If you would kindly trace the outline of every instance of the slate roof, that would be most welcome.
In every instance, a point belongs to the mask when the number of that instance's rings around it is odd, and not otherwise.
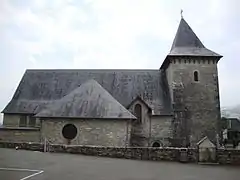
[[[143,103],[149,110],[153,110],[152,109],[140,96],[138,96],[126,107],[129,108],[133,105],[134,102],[139,101]]]
[[[202,148],[212,148],[216,147],[212,141],[206,136],[204,137],[198,142],[197,143],[198,146]],[[205,143],[205,144],[202,143],[206,142]]]
[[[2,112],[5,113],[13,113],[36,114],[45,108],[47,104],[51,103],[62,98],[70,93],[87,81],[87,80],[94,79],[120,103],[126,108],[137,96],[141,96],[144,101],[152,108],[154,115],[171,115],[172,111],[171,102],[166,78],[164,72],[160,70],[92,70],[88,69],[84,70],[73,70],[27,70],[24,75],[12,99]]]
[[[222,56],[206,48],[194,32],[188,24],[182,17],[176,34],[170,51],[161,66],[160,69],[166,69],[168,66],[170,62],[169,59],[169,57],[180,56],[188,56],[193,57],[191,56],[208,57],[214,57],[218,59],[219,60]]]
[[[206,48],[202,48],[190,47],[176,47],[174,48],[170,51],[169,56],[209,56],[207,57],[212,56],[220,57],[222,56]]]
[[[206,48],[197,36],[193,31],[186,21],[182,18],[179,25],[178,29],[171,48],[169,55],[172,56],[170,55],[177,56],[175,55],[181,56],[185,55],[192,56],[213,56],[220,57],[222,56]]]
[[[135,119],[137,118],[133,115],[123,106],[115,99],[98,83],[94,80],[89,80],[84,83],[79,87],[74,90],[70,93],[59,100],[54,101],[54,102],[47,105],[46,108],[39,112],[36,116],[39,117],[63,117],[74,118],[78,117],[83,118],[96,118],[127,119]]]

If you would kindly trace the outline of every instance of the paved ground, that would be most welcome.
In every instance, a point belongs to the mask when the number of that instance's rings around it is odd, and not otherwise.
[[[211,166],[191,164],[183,164],[171,162],[164,162],[142,161],[120,159],[116,159],[68,154],[46,153],[8,149],[0,149],[0,180],[25,180],[24,178],[31,180],[48,180],[52,179],[57,180],[131,180],[207,180],[240,180],[240,167],[220,166]],[[10,170],[1,170],[1,168],[10,168],[23,169],[18,171]],[[27,178],[28,176],[41,171],[42,169],[44,172],[34,176]],[[25,169],[29,169],[29,171],[23,171]]]
[[[6,170],[0,170],[0,179],[3,180],[1,179],[6,180],[11,180],[18,179],[18,180],[28,176],[32,174],[30,173],[25,171],[21,172],[23,171],[17,172],[17,173],[12,171]]]

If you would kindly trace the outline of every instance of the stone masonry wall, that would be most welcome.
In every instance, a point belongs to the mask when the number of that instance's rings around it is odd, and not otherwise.
[[[17,142],[40,142],[40,130],[36,128],[10,128],[4,127],[6,128],[0,128],[0,141]]]
[[[138,100],[136,100],[129,109],[134,115],[134,108],[136,104],[140,104],[142,108],[142,120],[141,124],[136,123],[132,122],[132,133],[131,140],[135,142],[135,146],[137,143],[137,147],[145,147],[152,146],[153,143],[156,142],[163,146],[168,146],[170,145],[169,140],[169,136],[170,138],[172,134],[171,130],[172,116],[151,116],[149,115],[150,113],[148,108],[142,101]]]
[[[106,146],[128,146],[130,141],[129,132],[130,128],[127,127],[130,126],[129,120],[107,120],[99,119],[101,120],[93,119],[86,120],[76,119],[46,119],[42,121],[42,125],[41,132],[42,142],[46,138],[50,143],[57,144],[67,144],[67,140],[63,137],[62,132],[63,127],[67,124],[74,124],[77,128],[77,135],[72,141],[71,139],[71,144],[78,145],[90,145],[99,146],[97,145]]]
[[[4,114],[3,122],[3,126],[6,127],[19,127],[19,123],[21,115],[19,114]],[[36,123],[35,127],[39,127],[40,126],[40,122],[39,118],[36,118]],[[27,116],[27,126],[29,126],[29,122],[30,120],[29,115],[25,114],[23,115],[26,116]]]
[[[57,144],[48,146],[49,152],[68,153],[81,154],[86,155],[101,156],[117,158],[134,159],[142,160],[167,161],[172,161],[189,162],[198,163],[198,149],[194,148],[176,148],[166,147],[162,148],[142,147],[111,147],[91,146],[69,145],[58,145]],[[222,165],[226,164],[227,165],[240,165],[240,150],[233,150],[219,149],[216,151],[217,155],[217,162]],[[21,149],[37,151],[44,151],[44,144],[38,143],[28,143],[6,142],[0,141],[0,148],[13,148],[18,147],[18,149]]]
[[[116,158],[134,159],[143,160],[147,160],[162,161],[160,160],[169,161],[180,161],[184,160],[182,159],[180,154],[181,148],[172,148],[168,147],[164,148],[158,148],[136,147],[112,147],[92,146],[70,145],[60,145],[54,144],[56,145],[52,145],[48,146],[49,152],[64,153],[68,153],[88,155],[97,156],[102,156]],[[1,142],[0,140],[0,148],[13,148],[18,147],[18,149],[33,150],[43,151],[44,149],[44,145],[40,143],[17,143]],[[186,157],[184,161],[185,162],[196,162],[196,149],[187,149]]]
[[[137,123],[137,121],[136,120],[132,122],[132,127],[131,142],[132,146],[145,147],[149,146],[150,130],[150,119],[149,110],[147,106],[141,101],[140,100],[136,100],[131,106],[129,109],[131,113],[132,112],[134,115],[134,108],[136,104],[140,104],[142,108],[142,119],[141,123]]]
[[[171,128],[172,118],[172,116],[152,116],[151,119],[151,136],[150,145],[151,147],[154,142],[157,142],[164,146],[170,146],[169,136],[170,138],[172,134]]]
[[[202,137],[207,136],[212,140],[216,141],[215,137],[218,132],[218,123],[220,119],[220,110],[219,93],[218,80],[217,63],[217,59],[196,57],[194,58],[185,57],[177,58],[178,57],[170,59],[171,62],[166,72],[168,77],[168,81],[171,94],[174,112],[174,119],[173,124],[175,144],[178,146],[187,146],[189,145],[194,146]],[[197,82],[194,81],[194,71],[197,71],[199,75],[199,81]]]
[[[222,164],[240,165],[240,150],[236,150],[232,149],[234,150],[224,149],[218,149],[217,152],[217,158],[219,163]]]
[[[19,121],[20,117],[21,116],[17,115],[4,114],[3,121],[3,125],[7,127],[18,127],[19,125]]]
[[[0,148],[14,148],[14,150],[17,146],[18,149],[28,150],[37,151],[42,151],[43,153],[44,149],[44,144],[32,142],[12,142],[0,141]]]
[[[91,146],[93,147],[85,146],[71,146],[57,145],[54,145],[50,146],[50,152],[65,152],[69,153],[80,154],[98,156],[103,156],[117,158],[133,159],[144,160],[153,160],[158,161],[162,160],[169,161],[181,161],[180,154],[180,149],[178,148],[158,148],[136,147],[128,147],[124,148],[118,147],[97,147]],[[189,149],[187,152],[186,157],[186,161],[190,162],[194,162],[197,160],[192,156],[194,149]]]

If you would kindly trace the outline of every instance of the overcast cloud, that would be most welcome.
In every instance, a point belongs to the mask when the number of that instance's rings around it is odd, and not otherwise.
[[[202,41],[206,47],[224,56],[219,63],[219,74],[221,106],[229,106],[240,104],[240,97],[237,92],[240,92],[240,84],[238,79],[240,76],[239,66],[240,67],[239,53],[240,41],[240,11],[236,8],[240,7],[240,1],[236,0],[168,0],[58,0],[0,0],[0,59],[1,63],[0,70],[0,109],[2,110],[12,97],[15,90],[26,69],[35,68],[52,68],[56,69],[61,68],[89,68],[94,69],[98,68],[131,69],[155,69],[159,68],[170,49],[174,37],[180,20],[180,9],[184,10],[183,14],[185,19]]]

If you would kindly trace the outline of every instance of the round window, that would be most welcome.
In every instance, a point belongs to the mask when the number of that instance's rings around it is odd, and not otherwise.
[[[71,140],[75,138],[77,134],[77,129],[75,125],[71,124],[68,124],[64,126],[62,130],[62,134],[64,138]]]

